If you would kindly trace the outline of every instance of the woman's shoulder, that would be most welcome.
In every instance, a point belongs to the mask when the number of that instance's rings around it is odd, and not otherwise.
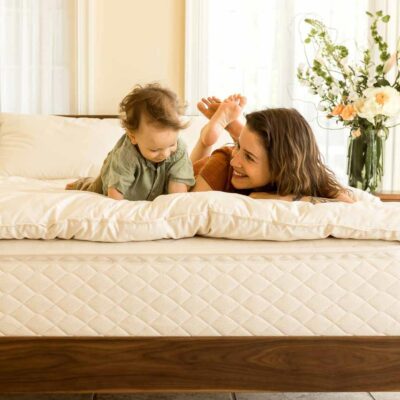
[[[234,146],[229,146],[227,145],[217,149],[212,152],[210,157],[220,157],[227,158],[230,160],[232,156],[232,152],[234,148]]]
[[[229,179],[230,162],[232,154],[233,147],[229,146],[225,146],[215,150],[210,156],[206,158],[199,161],[194,165],[195,175],[199,175],[203,177],[203,178],[213,190],[227,191],[226,189]]]

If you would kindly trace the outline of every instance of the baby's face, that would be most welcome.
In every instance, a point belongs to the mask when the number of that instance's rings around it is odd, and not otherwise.
[[[142,121],[139,128],[133,132],[128,132],[128,136],[133,144],[137,145],[143,157],[154,163],[158,163],[163,161],[170,157],[177,149],[178,131],[174,130],[170,128],[158,127],[143,121]]]

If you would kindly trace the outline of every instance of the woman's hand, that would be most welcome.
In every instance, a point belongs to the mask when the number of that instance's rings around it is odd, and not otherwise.
[[[276,200],[293,201],[295,197],[294,195],[281,196],[277,194],[265,192],[252,192],[249,196],[254,199],[265,199]]]
[[[356,202],[357,201],[350,197],[349,192],[340,192],[336,198],[336,200],[341,202],[352,203]]]
[[[258,199],[282,200],[287,201],[300,201],[309,202],[313,204],[332,202],[339,202],[354,203],[355,201],[345,192],[340,192],[337,197],[332,199],[319,197],[309,196],[305,196],[301,197],[294,195],[290,195],[282,196],[277,194],[264,192],[252,192],[250,195],[251,198]]]

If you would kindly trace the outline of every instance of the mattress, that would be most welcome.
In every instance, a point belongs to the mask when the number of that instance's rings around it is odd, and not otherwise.
[[[372,240],[328,239],[287,242],[257,241],[241,241],[195,237],[186,239],[123,243],[98,243],[73,240],[0,240],[0,336],[243,336],[400,335],[400,242]]]

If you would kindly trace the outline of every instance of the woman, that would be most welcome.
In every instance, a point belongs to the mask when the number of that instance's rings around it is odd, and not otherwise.
[[[291,201],[300,200],[314,203],[332,201],[354,202],[336,179],[334,175],[324,164],[311,128],[302,116],[295,109],[278,108],[259,111],[247,114],[245,126],[238,120],[246,103],[245,97],[238,95],[232,95],[222,102],[214,97],[203,99],[198,105],[199,110],[211,120],[203,127],[198,141],[191,155],[196,175],[196,183],[191,191],[203,191],[216,190],[246,194],[259,199],[277,199]],[[215,151],[210,155],[213,145],[226,127],[236,143],[235,147],[224,147]]]

